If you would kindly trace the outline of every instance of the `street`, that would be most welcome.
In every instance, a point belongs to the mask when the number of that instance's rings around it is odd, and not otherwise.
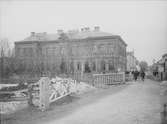
[[[135,82],[120,92],[115,94],[110,95],[100,100],[93,104],[85,106],[81,108],[75,112],[64,118],[63,118],[56,120],[51,121],[49,124],[101,124],[159,124],[161,120],[160,119],[160,101],[159,92],[160,90],[158,85],[154,82],[147,80],[144,82]]]
[[[145,80],[145,82],[138,81],[136,82],[131,82],[124,85],[120,85],[112,86],[106,89],[100,89],[94,92],[85,94],[76,100],[76,98],[71,102],[66,103],[62,105],[51,105],[50,110],[44,112],[40,112],[32,111],[28,113],[23,111],[14,115],[9,119],[8,123],[27,124],[37,123],[44,124],[161,124],[161,119],[160,112],[162,111],[160,99],[160,87],[159,83],[149,80]]]

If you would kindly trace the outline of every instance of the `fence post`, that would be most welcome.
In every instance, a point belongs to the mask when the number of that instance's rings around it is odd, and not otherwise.
[[[125,83],[125,72],[123,72],[123,83]]]
[[[93,87],[94,85],[94,78],[93,73],[91,77],[92,77],[91,80],[92,78],[91,82]]]
[[[32,98],[33,100],[32,91],[32,85],[30,83],[28,86],[28,103],[31,107],[33,105]]]
[[[43,112],[44,111],[49,108],[50,102],[49,101],[50,87],[49,89],[50,81],[48,77],[42,77],[39,82],[40,92],[40,108]]]

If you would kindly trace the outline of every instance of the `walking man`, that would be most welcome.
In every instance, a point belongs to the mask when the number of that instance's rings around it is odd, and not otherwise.
[[[145,73],[142,69],[140,73],[140,75],[143,82],[145,78]]]
[[[135,82],[137,80],[139,73],[136,69],[133,74]]]

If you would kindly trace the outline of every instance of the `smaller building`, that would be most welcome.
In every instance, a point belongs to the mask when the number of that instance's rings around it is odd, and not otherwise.
[[[160,80],[167,80],[167,53],[165,54],[164,54],[160,60],[153,64],[153,75],[159,79]]]
[[[162,56],[164,63],[164,72],[167,72],[167,53]]]

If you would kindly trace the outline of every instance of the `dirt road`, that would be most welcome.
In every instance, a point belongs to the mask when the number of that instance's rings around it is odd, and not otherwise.
[[[113,86],[107,89],[84,95],[81,99],[78,96],[78,100],[72,100],[74,101],[65,105],[58,105],[55,109],[54,105],[51,106],[51,110],[42,113],[32,112],[31,111],[32,115],[26,114],[24,118],[19,116],[14,116],[10,118],[14,119],[15,117],[15,121],[11,121],[19,124],[30,124],[34,123],[47,124],[160,124],[161,120],[160,113],[161,109],[160,94],[160,87],[157,82],[150,81],[149,79],[144,82],[132,82],[126,85],[122,86]]]

